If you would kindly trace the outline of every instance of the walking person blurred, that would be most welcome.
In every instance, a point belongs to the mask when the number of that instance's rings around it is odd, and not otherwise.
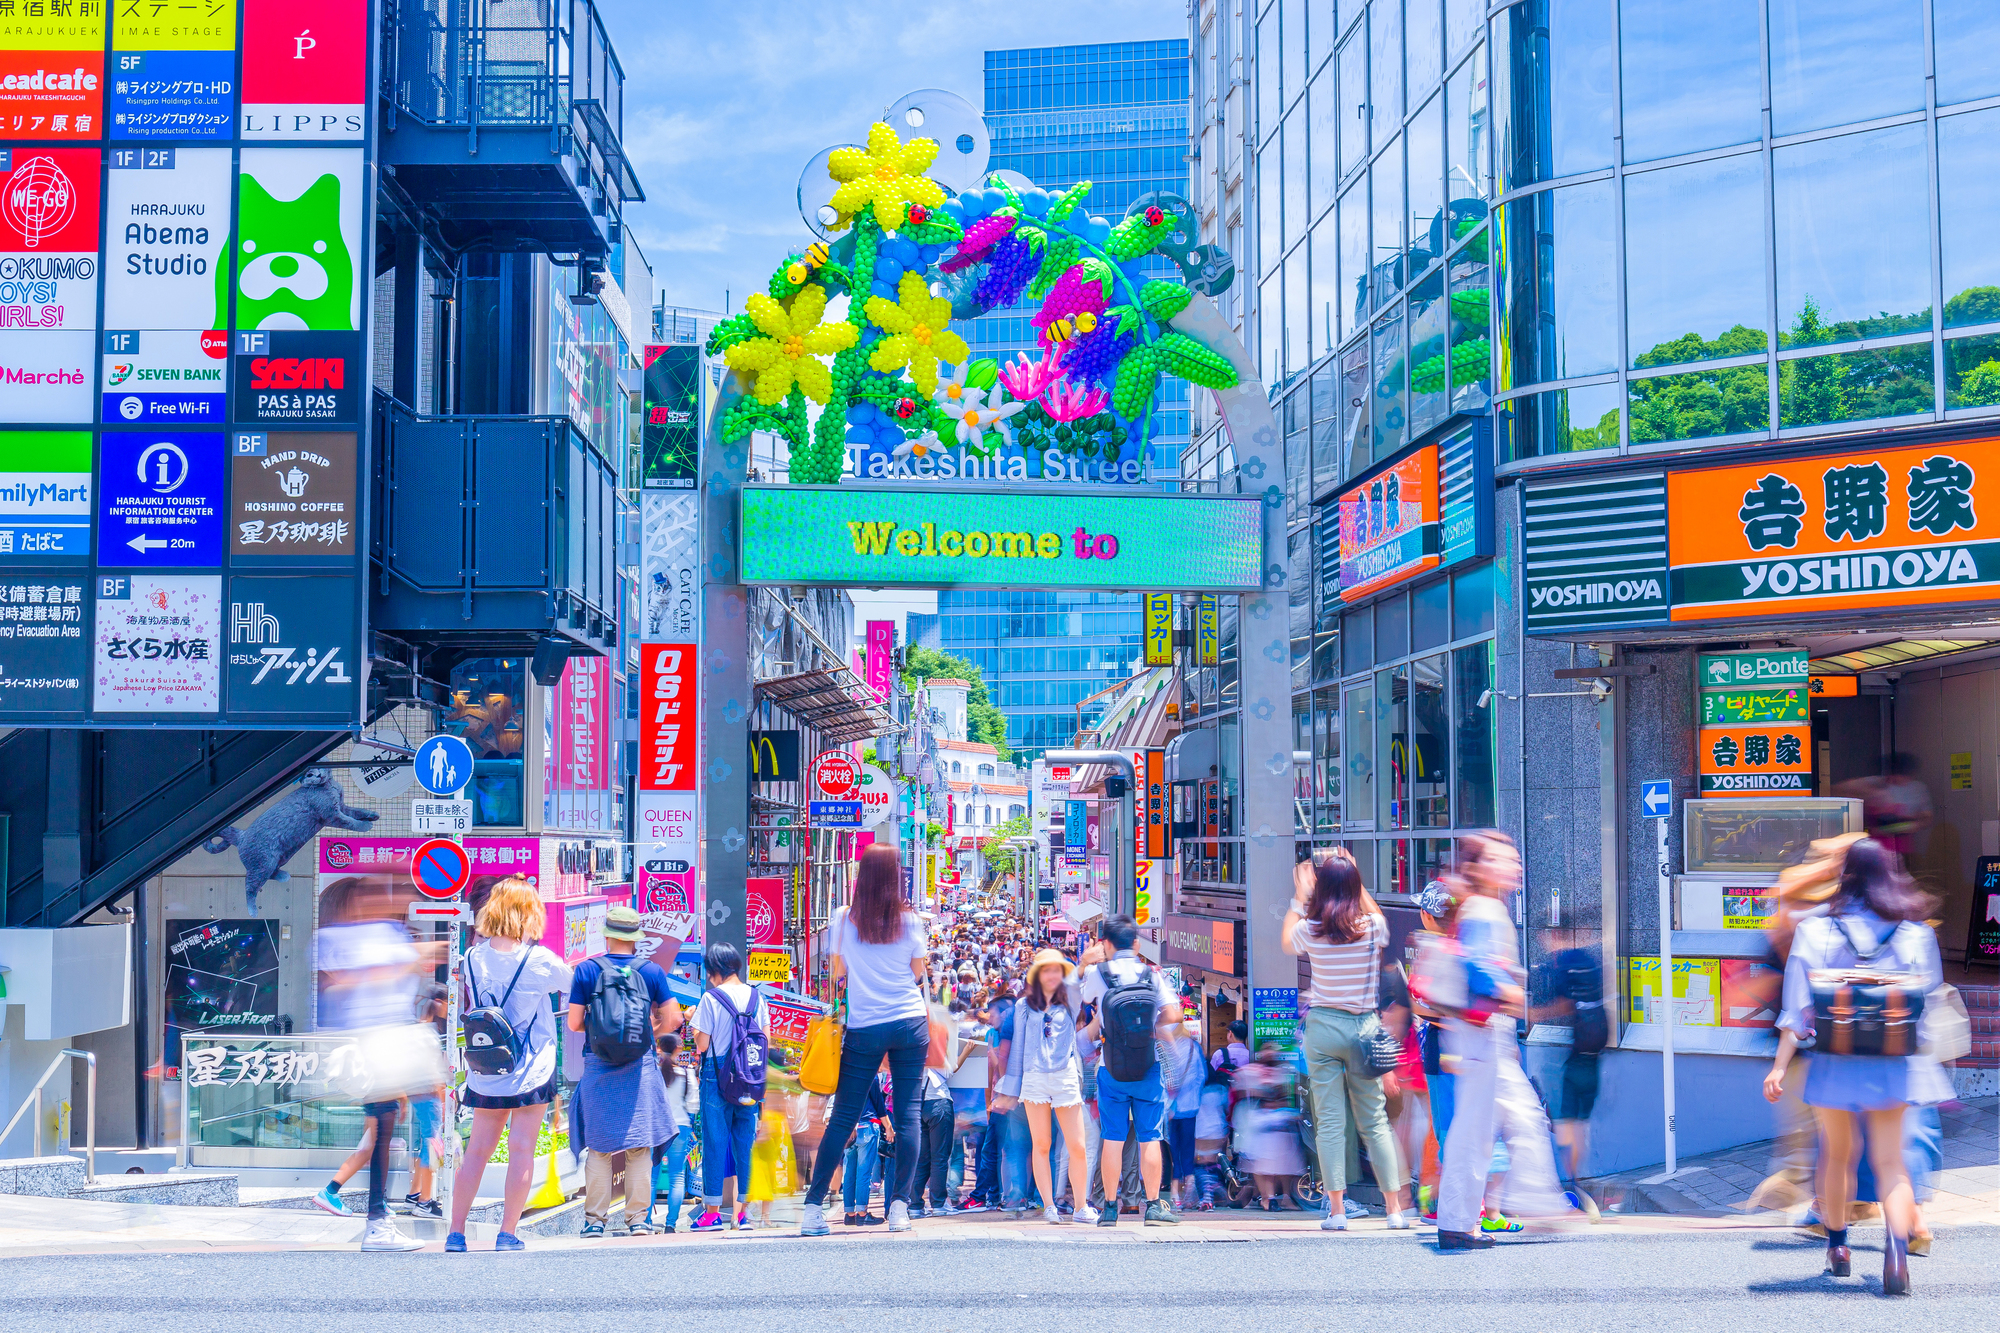
[[[867,1087],[886,1058],[890,1068],[894,1104],[895,1176],[886,1190],[888,1231],[910,1229],[909,1204],[919,1155],[921,1078],[930,1046],[930,1025],[924,986],[928,963],[923,923],[901,900],[899,861],[894,847],[878,843],[862,851],[850,906],[835,911],[826,933],[831,982],[846,999],[847,1023],[843,1037],[839,1080],[827,1133],[829,1141],[843,1142],[860,1114]],[[828,1235],[823,1206],[835,1162],[821,1153],[805,1196],[801,1236]]]
[[[696,1118],[700,1110],[699,1084],[676,1060],[684,1039],[677,1033],[668,1033],[657,1038],[658,1059],[667,1089],[667,1107],[674,1126],[674,1135],[653,1150],[656,1202],[664,1195],[668,1210],[660,1230],[670,1234],[677,1230],[684,1201],[687,1195],[687,1165],[694,1141]]]
[[[667,973],[653,961],[636,959],[637,943],[644,935],[640,913],[626,903],[610,906],[604,926],[606,955],[582,961],[574,970],[567,1014],[567,1029],[584,1037],[584,1073],[570,1100],[571,1144],[583,1151],[586,1179],[584,1239],[603,1236],[618,1173],[624,1172],[624,1214],[628,1235],[651,1235],[653,1149],[673,1138],[677,1129],[655,1046],[657,1038],[680,1027],[683,1015],[670,991]]]
[[[1068,1152],[1070,1175],[1080,1188],[1074,1220],[1088,1225],[1098,1218],[1085,1199],[1085,1146],[1082,1128],[1081,1058],[1077,1048],[1078,1015],[1083,1003],[1070,983],[1075,969],[1057,952],[1051,948],[1035,955],[1028,968],[1026,994],[1014,1013],[1014,1031],[1004,1072],[999,1081],[997,1110],[1008,1111],[1017,1100],[1026,1110],[1032,1145],[1031,1160],[1046,1222],[1061,1223],[1050,1162],[1053,1123],[1059,1124]]]
[[[703,963],[708,985],[690,1021],[700,1065],[702,1160],[704,1208],[691,1227],[697,1231],[714,1231],[732,1225],[739,1229],[748,1228],[747,1205],[754,1147],[764,1099],[770,1016],[759,992],[742,980],[743,957],[734,945],[716,942],[707,948]]]
[[[1324,1230],[1346,1231],[1346,1119],[1351,1108],[1386,1203],[1389,1229],[1402,1231],[1412,1225],[1405,1213],[1404,1174],[1388,1119],[1380,1076],[1368,1069],[1368,1046],[1382,1028],[1378,1010],[1381,959],[1389,940],[1386,921],[1363,886],[1357,867],[1345,857],[1329,856],[1316,867],[1308,860],[1294,867],[1294,898],[1282,924],[1281,945],[1286,954],[1307,956],[1312,970],[1303,1042],[1315,1111],[1315,1133],[1320,1169],[1327,1188],[1327,1214],[1321,1224]]]
[[[1496,1243],[1479,1225],[1496,1129],[1505,1138],[1510,1164],[1497,1204],[1508,1214],[1557,1217],[1570,1211],[1557,1182],[1548,1124],[1539,1101],[1521,1066],[1516,1026],[1525,1000],[1516,932],[1504,901],[1520,885],[1520,858],[1510,838],[1494,830],[1459,838],[1453,877],[1458,942],[1464,960],[1467,1006],[1446,1020],[1445,1054],[1456,1057],[1455,1103],[1441,1171],[1438,1246],[1440,1250],[1484,1249]]]
[[[1198,1171],[1197,1122],[1204,1085],[1209,1071],[1198,1036],[1199,1024],[1191,1021],[1182,1024],[1178,1033],[1164,1049],[1162,1061],[1163,1085],[1170,1096],[1167,1144],[1167,1173],[1172,1183],[1172,1206],[1184,1211],[1196,1208],[1200,1202],[1196,1184]]]
[[[386,877],[368,876],[339,880],[322,894],[322,925],[315,938],[317,967],[324,975],[322,1012],[326,1028],[351,1032],[363,1066],[376,1065],[362,1109],[368,1123],[362,1144],[312,1202],[327,1211],[350,1216],[338,1188],[358,1169],[365,1149],[369,1168],[367,1219],[361,1246],[364,1251],[403,1251],[421,1248],[423,1242],[401,1234],[390,1215],[387,1197],[391,1140],[403,1097],[432,1093],[442,1068],[432,1027],[416,1024],[416,999],[427,952],[413,942],[403,919],[410,894]],[[421,1055],[419,1041],[431,1043],[431,1073],[420,1086],[390,1087],[397,1080],[379,1066],[404,1063],[394,1053],[406,1045],[411,1055]]]
[[[474,921],[478,941],[464,958],[469,1011],[463,1021],[470,1069],[461,1102],[472,1111],[473,1127],[453,1188],[451,1230],[446,1241],[446,1252],[465,1252],[464,1223],[503,1130],[508,1138],[502,1224],[494,1249],[513,1252],[527,1248],[515,1232],[529,1193],[540,1127],[554,1097],[558,1041],[549,996],[567,992],[573,975],[567,963],[537,942],[546,928],[546,908],[532,884],[517,875],[495,885]],[[489,1052],[502,1072],[480,1072]],[[491,1015],[492,1022],[479,1021],[482,1012]]]
[[[1802,1095],[1813,1111],[1821,1136],[1819,1193],[1828,1241],[1826,1271],[1841,1277],[1852,1271],[1847,1226],[1855,1185],[1855,1167],[1864,1128],[1887,1232],[1882,1282],[1885,1295],[1908,1292],[1908,1244],[1916,1224],[1915,1202],[1904,1160],[1904,1118],[1909,1105],[1929,1106],[1950,1098],[1951,1086],[1940,1065],[1918,1054],[1918,1027],[1923,1007],[1943,982],[1936,934],[1926,922],[1934,901],[1907,877],[1896,854],[1871,837],[1850,844],[1828,915],[1799,922],[1786,967],[1778,1053],[1763,1085],[1766,1099],[1777,1103],[1799,1042],[1811,1034],[1818,1042]]]

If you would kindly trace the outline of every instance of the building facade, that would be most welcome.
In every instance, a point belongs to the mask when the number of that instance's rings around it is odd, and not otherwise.
[[[1876,775],[1905,766],[1935,807],[1906,847],[1911,870],[1939,893],[1946,960],[1983,956],[1973,897],[1997,776],[1981,769],[1996,717],[1995,598],[1981,559],[1979,490],[2000,415],[2000,249],[1987,234],[2000,74],[1979,57],[2000,19],[1969,0],[1830,6],[1799,1],[1534,0],[1489,8],[1479,0],[1243,1],[1192,5],[1190,149],[1205,239],[1229,245],[1241,272],[1223,310],[1244,332],[1286,431],[1295,691],[1301,845],[1346,844],[1392,909],[1440,865],[1453,833],[1493,821],[1523,842],[1527,884],[1519,909],[1529,961],[1569,945],[1599,949],[1623,1020],[1597,1132],[1597,1170],[1660,1158],[1658,1024],[1675,1007],[1682,1100],[1698,1087],[1715,1114],[1683,1120],[1682,1153],[1769,1134],[1754,1091],[1774,1039],[1758,918],[1776,863],[1813,830],[1861,823],[1868,807],[1824,803],[1882,791]],[[1665,782],[1675,978],[1659,985],[1658,805],[1641,805],[1648,781]],[[1197,403],[1188,484],[1231,489],[1229,444]],[[1759,860],[1730,860],[1723,828],[1747,843],[1790,821]],[[1229,725],[1227,612],[1214,712]],[[1197,683],[1189,720],[1206,723],[1208,685]]]

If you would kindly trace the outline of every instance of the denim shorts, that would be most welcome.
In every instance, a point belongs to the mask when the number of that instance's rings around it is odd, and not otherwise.
[[[410,1129],[411,1151],[415,1158],[426,1167],[435,1167],[435,1140],[441,1126],[442,1108],[440,1097],[414,1097],[410,1099],[411,1122]]]
[[[1101,1065],[1097,1077],[1098,1108],[1103,1140],[1123,1143],[1128,1139],[1127,1107],[1132,1115],[1133,1136],[1139,1143],[1160,1142],[1165,1135],[1166,1107],[1160,1067],[1156,1064],[1144,1078],[1127,1082],[1116,1079]]]

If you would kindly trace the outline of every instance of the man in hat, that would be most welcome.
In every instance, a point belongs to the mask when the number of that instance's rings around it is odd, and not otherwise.
[[[630,1235],[651,1234],[651,1155],[654,1147],[671,1139],[677,1128],[668,1106],[666,1085],[657,1061],[656,1038],[679,1029],[683,1013],[671,995],[667,973],[656,963],[636,958],[637,942],[643,937],[642,918],[632,906],[617,903],[608,910],[605,926],[606,955],[580,963],[574,971],[567,1016],[568,1030],[584,1035],[584,1072],[571,1101],[571,1144],[584,1150],[586,1189],[584,1237],[603,1236],[620,1173],[633,1165],[624,1186],[624,1214]]]

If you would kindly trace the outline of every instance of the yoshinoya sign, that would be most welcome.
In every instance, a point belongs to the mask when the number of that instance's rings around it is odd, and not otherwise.
[[[1828,617],[1857,610],[1986,602],[2000,597],[2000,438],[1975,439],[1642,474],[1529,482],[1525,489],[1524,553],[1527,631],[1547,635],[1751,617]]]
[[[854,586],[964,586],[1104,588],[1108,589],[1185,588],[1244,592],[1262,590],[1266,576],[1262,510],[1267,497],[1225,497],[1159,493],[1099,495],[1069,491],[912,489],[851,484],[834,486],[751,485],[742,492],[742,562],[744,582]]]

